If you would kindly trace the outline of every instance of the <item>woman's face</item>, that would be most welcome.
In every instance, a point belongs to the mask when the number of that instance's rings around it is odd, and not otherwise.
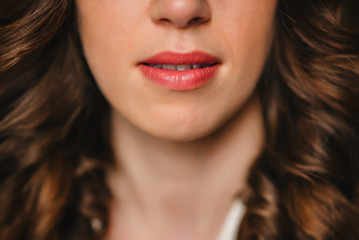
[[[212,132],[219,127],[231,116],[238,114],[253,93],[263,68],[272,40],[274,15],[277,1],[273,0],[77,0],[78,26],[86,58],[93,75],[100,89],[113,108],[115,115],[122,116],[140,129],[154,136],[180,141],[187,141],[202,137]]]

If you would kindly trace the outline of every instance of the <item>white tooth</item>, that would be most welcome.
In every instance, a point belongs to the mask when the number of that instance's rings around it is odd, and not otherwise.
[[[176,70],[176,65],[162,65],[162,67],[163,69]]]
[[[201,68],[201,64],[194,64],[193,66],[192,64],[192,69],[197,69]]]
[[[162,65],[160,64],[155,64],[154,67],[157,68],[162,68]]]
[[[176,65],[176,69],[181,71],[186,70],[187,70],[191,69],[191,65]]]

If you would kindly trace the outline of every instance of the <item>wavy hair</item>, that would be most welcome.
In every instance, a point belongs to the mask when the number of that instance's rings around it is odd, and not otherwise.
[[[76,13],[73,0],[15,0],[0,2],[0,240],[101,239],[105,236],[108,224],[110,192],[105,179],[107,170],[114,166],[108,135],[108,118],[109,106],[95,84],[82,53],[81,46],[76,27]],[[359,8],[356,1],[317,0],[279,0],[277,11],[274,44],[259,84],[266,127],[266,147],[252,168],[248,181],[248,191],[245,197],[247,210],[238,233],[238,239],[244,240],[261,239],[332,240],[336,239],[355,240],[359,238],[359,41],[358,21],[352,9]]]

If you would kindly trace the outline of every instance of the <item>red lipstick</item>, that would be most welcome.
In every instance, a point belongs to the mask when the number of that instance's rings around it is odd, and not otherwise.
[[[168,89],[184,91],[189,90],[193,90],[203,86],[210,80],[217,71],[220,65],[220,61],[215,57],[199,51],[193,51],[195,52],[185,53],[161,52],[143,61],[138,65],[144,76],[155,83]]]

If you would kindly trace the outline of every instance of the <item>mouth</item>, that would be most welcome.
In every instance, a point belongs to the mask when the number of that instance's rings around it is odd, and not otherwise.
[[[209,82],[217,71],[221,63],[218,58],[203,52],[197,51],[188,53],[161,52],[139,63],[138,66],[145,77],[158,85],[159,85],[168,89],[173,90],[185,91],[192,90],[202,87]]]
[[[211,64],[199,64],[201,63],[193,64],[181,64],[177,65],[173,64],[154,64],[144,63],[144,65],[155,68],[160,69],[166,69],[171,70],[184,71],[192,69],[199,69],[209,67],[214,65],[216,64],[209,65]]]

